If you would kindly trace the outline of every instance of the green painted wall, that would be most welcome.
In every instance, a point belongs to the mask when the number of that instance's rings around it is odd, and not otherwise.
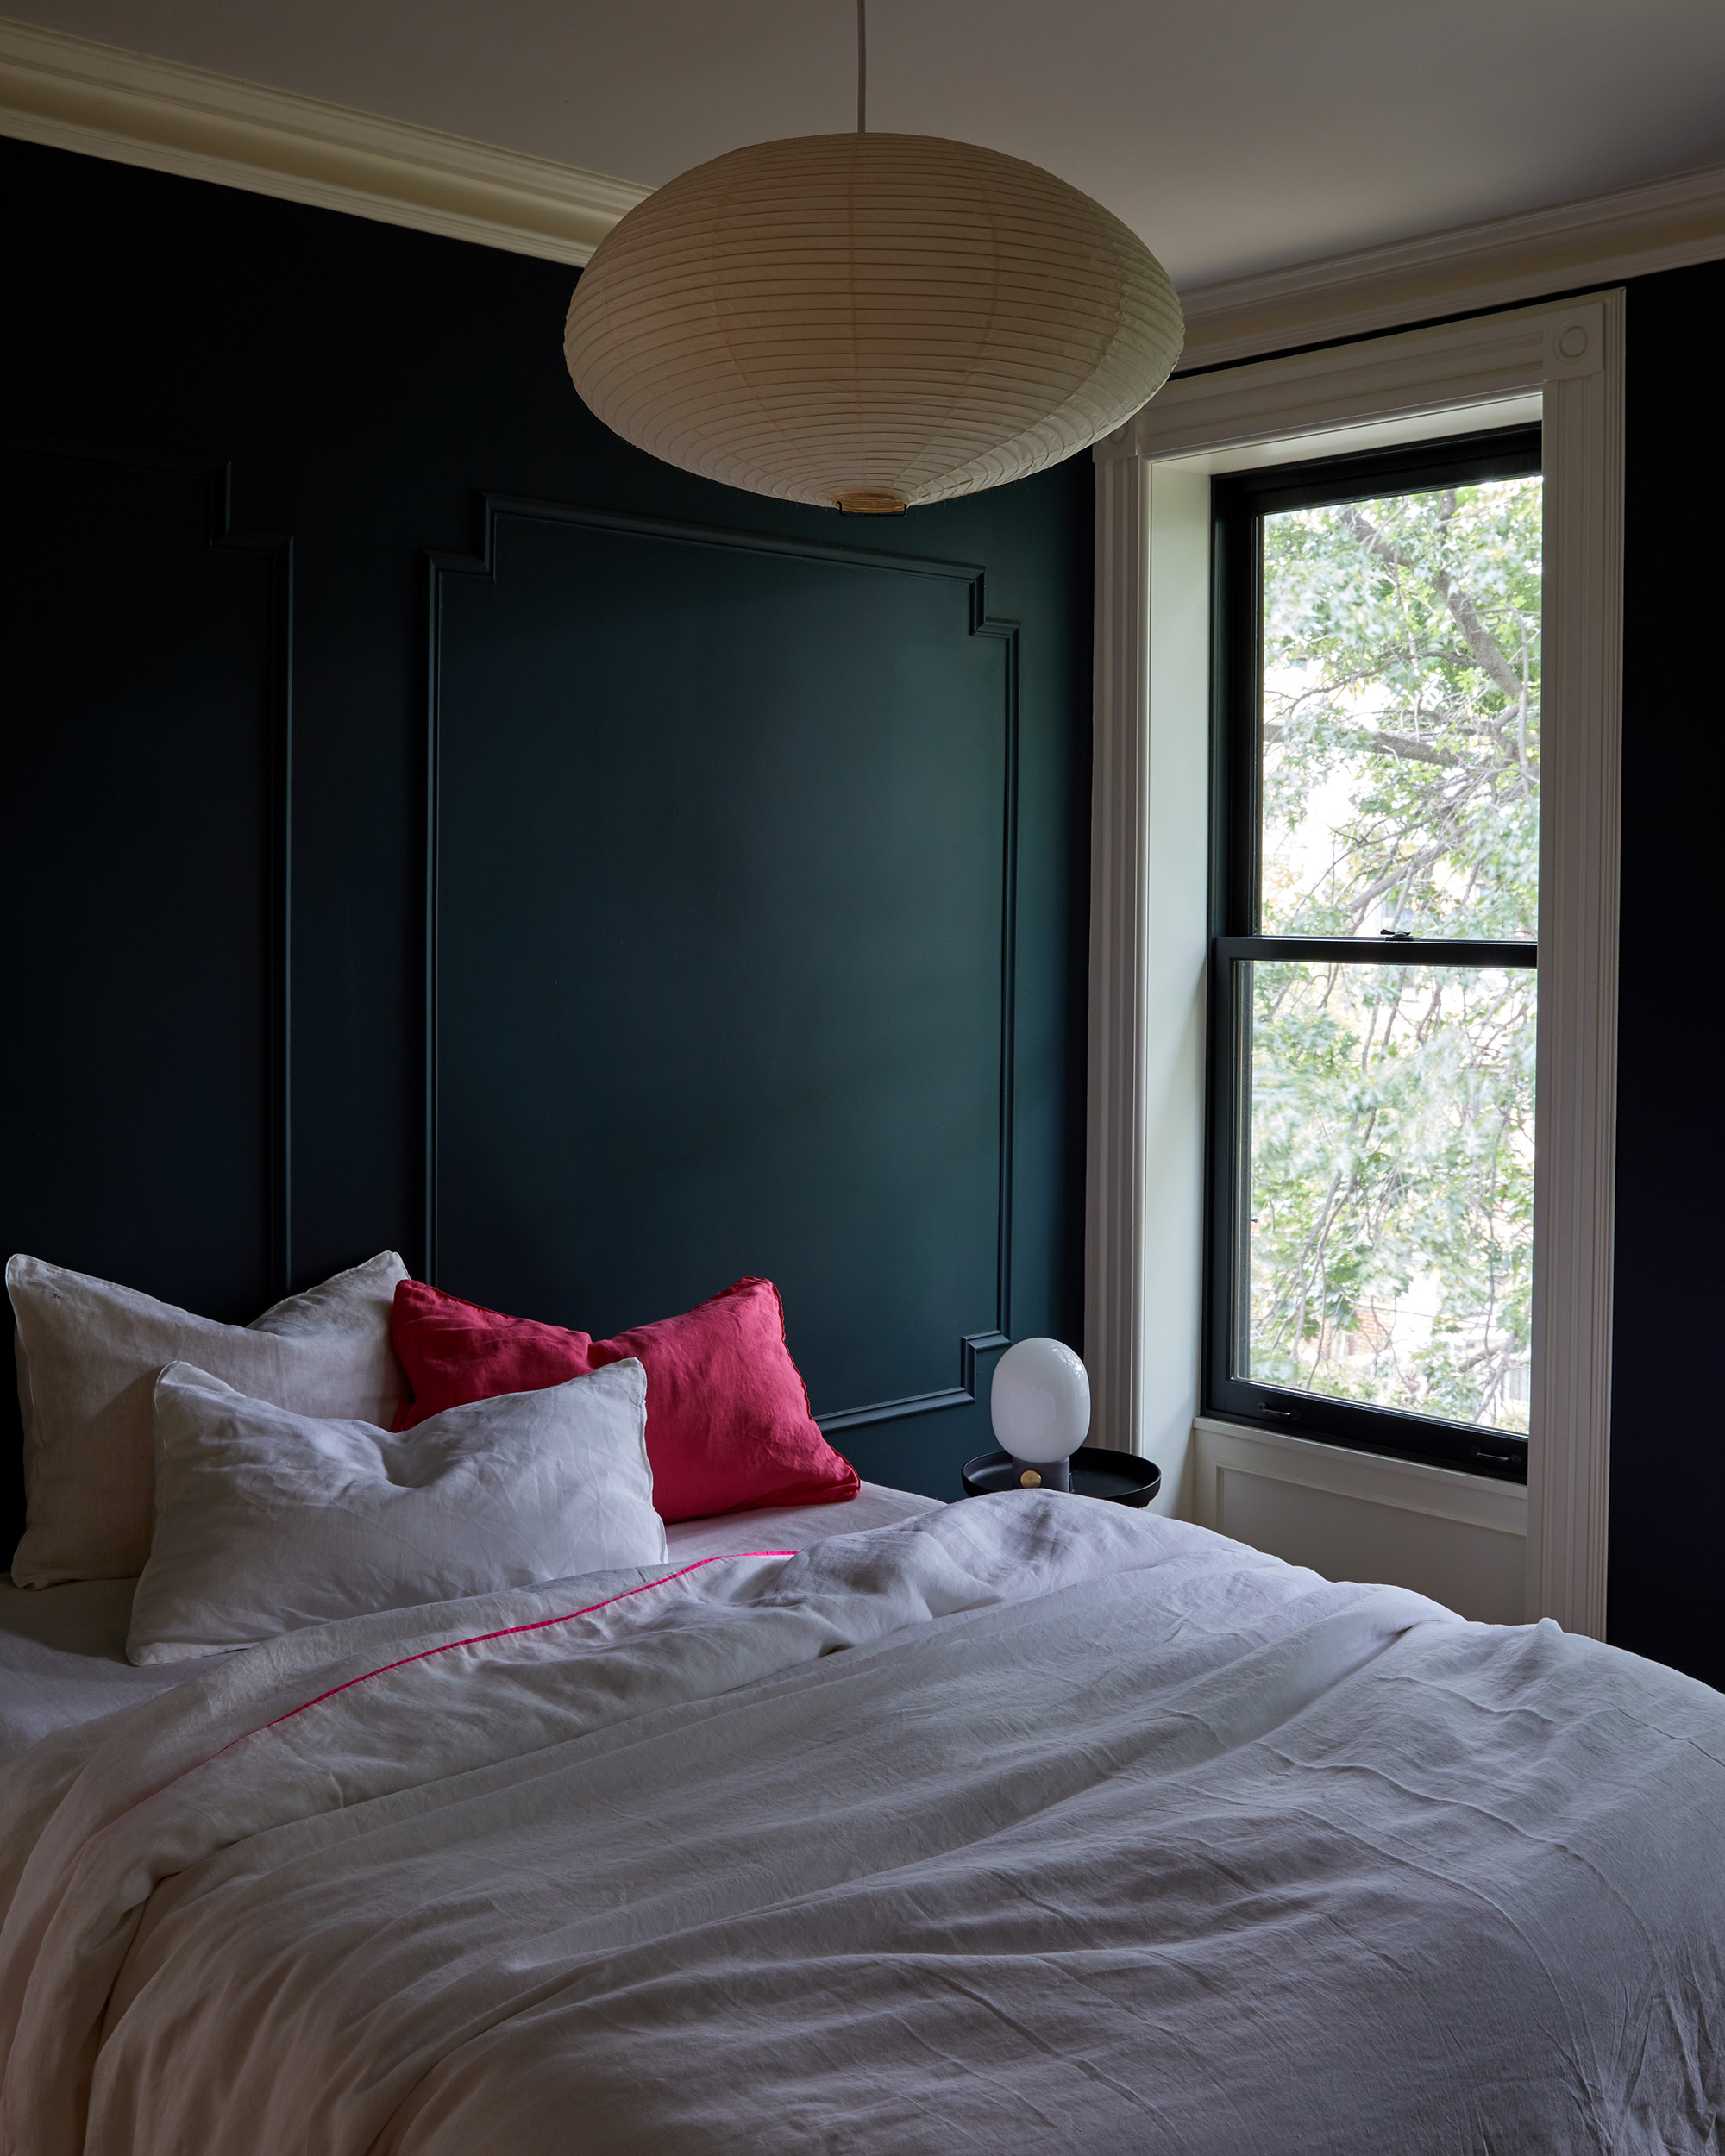
[[[0,1242],[234,1319],[386,1244],[461,1295],[600,1332],[670,1313],[750,1272],[777,1280],[815,1407],[865,1475],[951,1495],[960,1461],[991,1440],[961,1381],[987,1382],[996,1330],[1080,1338],[1092,480],[1088,462],[900,520],[849,520],[710,486],[643,458],[597,426],[568,385],[559,345],[571,273],[549,265],[67,154],[0,142],[8,220],[6,769],[0,857],[12,928],[13,1018],[0,1068]]]

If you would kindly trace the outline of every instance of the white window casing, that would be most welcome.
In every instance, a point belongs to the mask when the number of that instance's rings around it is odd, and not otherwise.
[[[1604,1636],[1612,1296],[1622,648],[1624,298],[1613,291],[1176,379],[1098,449],[1086,1352],[1095,1401],[1095,1441],[1151,1455],[1164,1466],[1164,1508],[1193,1512],[1189,1445],[1199,1401],[1202,1267],[1203,994],[1208,946],[1210,474],[1541,417],[1544,430],[1545,522],[1540,969],[1531,1424],[1527,1517],[1527,1614]]]

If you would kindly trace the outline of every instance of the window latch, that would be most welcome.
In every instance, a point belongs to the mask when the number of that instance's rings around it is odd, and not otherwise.
[[[1381,937],[1392,940],[1405,941],[1412,939],[1412,931],[1383,928],[1378,931]]]
[[[1258,1412],[1264,1417],[1295,1420],[1299,1419],[1297,1411],[1275,1407],[1267,1402],[1260,1402]]]

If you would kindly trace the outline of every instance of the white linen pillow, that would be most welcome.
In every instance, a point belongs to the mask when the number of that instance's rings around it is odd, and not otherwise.
[[[388,1250],[271,1308],[244,1327],[202,1318],[129,1288],[21,1255],[9,1258],[5,1275],[15,1315],[28,1526],[11,1562],[18,1587],[41,1588],[78,1580],[136,1577],[149,1554],[153,1525],[153,1389],[164,1365],[186,1360],[254,1395],[302,1413],[392,1424],[405,1386],[390,1335],[394,1288],[408,1275],[398,1254]]]
[[[250,1398],[184,1363],[162,1370],[154,1391],[157,1531],[135,1592],[126,1651],[135,1664],[183,1660],[336,1618],[515,1588],[588,1572],[663,1563],[668,1554],[645,1447],[646,1380],[642,1363],[631,1358],[538,1392],[507,1395],[448,1409],[398,1436],[363,1422],[311,1419]]]

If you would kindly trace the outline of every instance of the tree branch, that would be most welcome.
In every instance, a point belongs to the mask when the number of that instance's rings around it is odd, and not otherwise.
[[[1354,736],[1356,745],[1447,768],[1472,768],[1466,759],[1411,736],[1382,730]],[[1261,730],[1263,741],[1267,744],[1282,741],[1285,728],[1274,722],[1264,722]]]
[[[1363,737],[1364,747],[1445,768],[1470,768],[1466,759],[1412,737],[1384,731],[1378,731]]]
[[[1524,685],[1507,661],[1467,594],[1453,586],[1446,573],[1440,570],[1433,573],[1431,580],[1461,631],[1476,661],[1497,689],[1514,703],[1521,702]],[[1354,505],[1343,508],[1342,519],[1367,548],[1388,566],[1417,574],[1419,567],[1382,536]]]

